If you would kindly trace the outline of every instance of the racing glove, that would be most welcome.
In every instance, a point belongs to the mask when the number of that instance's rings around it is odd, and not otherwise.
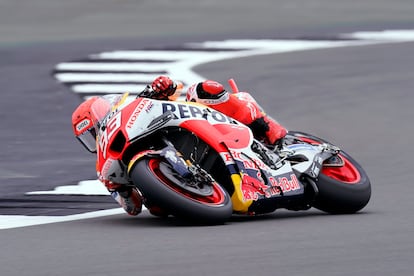
[[[155,92],[154,97],[157,99],[164,100],[168,100],[168,97],[174,94],[177,88],[177,84],[170,78],[162,75],[158,77],[152,82],[151,86],[154,92]]]

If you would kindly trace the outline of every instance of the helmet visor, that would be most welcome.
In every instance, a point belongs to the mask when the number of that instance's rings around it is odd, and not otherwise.
[[[94,153],[97,151],[96,138],[96,134],[94,126],[85,131],[76,137],[86,149],[91,152]]]

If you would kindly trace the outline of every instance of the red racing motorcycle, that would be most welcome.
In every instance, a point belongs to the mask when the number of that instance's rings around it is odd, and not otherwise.
[[[273,149],[268,148],[260,141],[256,140],[248,127],[233,119],[217,111],[200,104],[189,102],[155,100],[147,97],[152,91],[146,90],[135,99],[127,100],[126,94],[119,100],[104,95],[112,109],[100,119],[98,135],[98,157],[102,173],[110,177],[121,177],[139,189],[146,201],[161,208],[164,214],[171,215],[192,222],[212,224],[223,223],[229,220],[232,214],[255,215],[269,213],[281,208],[292,210],[306,210],[312,207],[331,213],[354,213],[364,208],[370,199],[371,189],[369,178],[361,166],[348,154],[336,146],[320,138],[301,132],[289,131],[283,142]],[[116,171],[123,171],[122,175],[114,175]]]

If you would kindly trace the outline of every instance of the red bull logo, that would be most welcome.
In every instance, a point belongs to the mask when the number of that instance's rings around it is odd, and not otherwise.
[[[288,192],[299,190],[301,188],[298,180],[295,174],[291,174],[289,179],[286,177],[278,177],[278,179],[273,177],[269,177],[270,183],[271,181],[271,186],[266,185],[261,181],[252,177],[244,175],[242,181],[242,187],[243,195],[245,200],[257,200],[264,197],[268,198]]]

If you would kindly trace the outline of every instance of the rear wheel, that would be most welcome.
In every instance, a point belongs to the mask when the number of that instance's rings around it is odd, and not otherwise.
[[[130,176],[133,182],[148,200],[175,216],[193,223],[204,224],[220,224],[228,221],[232,214],[232,205],[229,194],[216,182],[195,183],[177,174],[172,168],[170,164],[159,158],[141,159],[136,163],[130,172]]]
[[[369,201],[371,196],[371,186],[370,181],[366,173],[360,165],[348,154],[342,150],[334,160],[329,160],[324,163],[323,167],[316,183],[319,193],[315,200],[313,206],[318,209],[331,213],[354,213],[365,207]],[[320,138],[302,132],[290,131],[289,134],[308,144],[313,144],[330,143]]]

